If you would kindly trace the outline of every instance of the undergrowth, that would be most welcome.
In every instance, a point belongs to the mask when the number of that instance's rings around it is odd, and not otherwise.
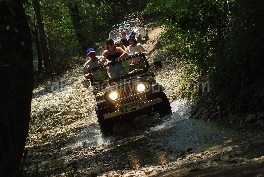
[[[176,56],[178,61],[184,63],[183,70],[184,74],[179,83],[181,90],[180,96],[186,97],[192,100],[198,100],[203,97],[203,101],[198,103],[196,107],[206,107],[209,111],[210,105],[219,106],[224,110],[220,110],[223,114],[238,113],[243,113],[263,110],[264,106],[263,92],[259,88],[264,85],[262,81],[264,74],[264,62],[263,58],[264,50],[264,26],[262,22],[264,15],[263,9],[264,3],[259,1],[249,0],[215,1],[217,0],[179,1],[168,0],[162,1],[152,0],[144,13],[151,13],[156,12],[163,13],[163,17],[159,24],[165,27],[165,31],[162,35],[163,47],[166,51]],[[257,99],[258,95],[261,98]]]

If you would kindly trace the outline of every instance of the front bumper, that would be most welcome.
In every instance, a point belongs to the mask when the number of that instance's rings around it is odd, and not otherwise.
[[[162,102],[161,98],[158,98],[151,100],[143,103],[142,107],[138,109],[132,111],[137,111],[145,109],[157,104]],[[109,119],[115,117],[121,116],[122,115],[126,115],[121,112],[123,111],[117,110],[117,111],[110,113],[104,115],[104,119]]]

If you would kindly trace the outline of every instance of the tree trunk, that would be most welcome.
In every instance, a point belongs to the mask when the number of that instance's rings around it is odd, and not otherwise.
[[[24,151],[26,139],[28,133],[30,118],[31,104],[33,85],[33,59],[31,37],[31,33],[23,7],[22,2],[9,0],[11,1],[0,1],[0,18],[3,28],[0,28],[0,75],[0,128],[0,176],[16,176],[16,172],[18,171]]]
[[[50,60],[51,66],[53,64],[56,58],[56,53],[54,43],[50,38],[47,38],[49,49]]]
[[[82,50],[81,53],[85,53],[83,52],[86,51],[88,45],[90,45],[85,36],[86,36],[83,31],[83,27],[81,23],[81,17],[79,13],[78,5],[76,0],[69,0],[68,5],[69,10],[72,21],[75,29],[76,35]]]
[[[39,0],[32,0],[32,2],[34,10],[36,17],[39,37],[41,49],[42,56],[44,64],[45,70],[46,73],[50,74],[50,57],[49,55],[47,42],[45,33],[44,26],[42,18],[41,11],[40,7]]]
[[[38,61],[38,75],[39,77],[42,73],[42,69],[43,61],[41,49],[40,42],[39,34],[37,25],[35,25],[34,29],[33,34],[35,38],[34,43],[35,41],[35,46],[37,51]]]

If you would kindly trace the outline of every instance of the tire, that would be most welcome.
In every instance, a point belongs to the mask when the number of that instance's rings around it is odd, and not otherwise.
[[[157,110],[157,111],[160,115],[160,117],[164,117],[168,115],[171,115],[172,113],[172,112],[171,108],[170,103],[165,93],[163,92],[157,92],[155,93],[150,93],[148,96],[148,98],[149,100],[159,98],[163,101],[162,102],[156,105],[154,109]]]
[[[102,110],[97,109],[96,111],[97,117],[101,132],[103,137],[107,137],[113,135],[113,128],[114,126],[112,121],[110,120],[106,120],[104,119],[104,115],[108,113],[107,109],[100,109]]]
[[[159,107],[159,111],[158,111],[160,115],[160,117],[164,117],[168,115],[172,115],[172,112],[169,100],[164,92],[160,92],[160,98],[162,99],[162,103],[160,103],[161,105]]]
[[[134,121],[135,117],[127,117],[129,118],[124,118],[123,122],[127,124],[130,124]]]

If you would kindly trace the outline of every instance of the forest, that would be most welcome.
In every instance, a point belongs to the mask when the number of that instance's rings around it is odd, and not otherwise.
[[[208,115],[212,114],[212,107],[218,105],[224,108],[220,115],[237,114],[242,114],[250,112],[261,112],[264,108],[264,62],[263,58],[264,54],[264,2],[251,0],[158,0],[130,0],[124,1],[114,0],[110,1],[102,0],[59,0],[55,1],[49,0],[0,0],[0,23],[1,21],[0,36],[0,118],[0,176],[22,176],[23,172],[24,149],[30,121],[31,103],[33,89],[38,83],[50,78],[54,75],[61,74],[75,64],[80,64],[80,58],[85,57],[85,51],[88,46],[94,46],[98,42],[105,41],[112,26],[122,21],[124,16],[136,11],[142,12],[145,18],[153,16],[157,17],[158,25],[163,26],[165,31],[162,35],[162,49],[167,52],[176,56],[175,62],[181,62],[185,64],[184,74],[179,83],[183,92],[178,97],[184,97],[197,102],[194,112],[200,109],[207,110]],[[196,82],[210,82],[210,93],[205,95],[193,90],[187,92],[189,84]]]

